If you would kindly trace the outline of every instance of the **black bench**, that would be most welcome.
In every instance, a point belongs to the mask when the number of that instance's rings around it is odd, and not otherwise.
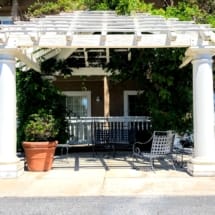
[[[94,142],[94,152],[97,148],[101,148],[109,149],[112,151],[114,156],[117,147],[122,147],[131,148],[133,143],[135,142],[135,131],[132,129],[120,128],[122,129],[116,128],[103,128],[105,129],[98,128],[100,129],[95,129]]]

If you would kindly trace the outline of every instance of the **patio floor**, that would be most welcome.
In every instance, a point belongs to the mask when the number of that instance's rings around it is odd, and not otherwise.
[[[122,152],[116,152],[115,156],[113,156],[113,153],[109,152],[105,152],[91,153],[87,152],[83,153],[79,152],[80,153],[70,153],[67,155],[55,156],[55,158],[53,166],[54,169],[61,168],[67,168],[72,169],[75,171],[79,171],[85,169],[103,169],[107,171],[115,169],[134,169],[133,163],[135,165],[135,169],[150,172],[152,171],[150,165],[149,167],[149,162],[141,160],[142,159],[134,160],[134,162],[130,152],[124,152],[120,151]],[[159,161],[155,161],[155,172],[161,170],[173,170],[172,164],[167,160],[161,160]],[[184,172],[186,171],[186,167],[185,165],[182,169],[178,162],[180,157],[175,157],[176,164],[175,164],[177,171],[181,171]],[[184,159],[185,164],[186,162],[190,157],[191,156],[188,156],[184,157]]]
[[[214,183],[215,177],[192,177],[186,172],[186,168],[177,167],[175,170],[165,162],[160,166],[160,163],[155,163],[156,171],[152,171],[149,166],[140,162],[134,162],[138,169],[133,169],[131,161],[132,159],[128,152],[116,154],[115,158],[108,154],[104,153],[98,153],[97,156],[93,157],[94,154],[88,152],[82,153],[71,153],[67,156],[56,156],[54,162],[52,170],[45,172],[36,172],[24,171],[24,174],[16,179],[0,179],[0,197],[11,196],[17,196],[34,197],[43,196],[47,197],[78,196],[129,196],[158,195],[167,196],[171,195],[175,196],[180,195],[194,196],[215,195],[215,188]]]

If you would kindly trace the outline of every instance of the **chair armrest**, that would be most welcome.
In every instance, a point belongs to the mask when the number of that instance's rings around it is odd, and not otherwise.
[[[135,152],[138,151],[138,153],[142,151],[141,148],[141,146],[147,145],[148,144],[152,141],[153,137],[152,135],[148,140],[144,142],[138,141],[133,144],[133,153],[137,153]]]
[[[148,144],[151,140],[152,142],[153,136],[151,136],[148,140],[144,142],[138,141],[133,144],[134,145],[138,145],[136,144],[141,145]]]
[[[139,155],[141,153],[141,149],[137,146],[134,146],[133,144],[133,155],[136,154],[134,155]]]

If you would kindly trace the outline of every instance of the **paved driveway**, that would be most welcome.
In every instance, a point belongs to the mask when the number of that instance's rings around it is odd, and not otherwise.
[[[194,196],[196,197],[188,196],[161,196],[157,195],[155,196],[146,196],[130,197],[126,196],[90,197],[66,197],[58,198],[60,197],[44,198],[0,198],[0,214],[3,215],[51,215],[91,215],[89,214],[98,215],[175,215],[213,215],[215,210],[215,200],[214,196]]]

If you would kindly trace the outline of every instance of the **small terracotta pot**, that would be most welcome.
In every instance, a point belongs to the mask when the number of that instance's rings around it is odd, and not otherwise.
[[[51,169],[57,144],[58,144],[58,141],[54,141],[50,142],[48,141],[46,142],[23,142],[22,144],[24,149],[26,161],[27,163],[27,169],[30,171],[47,171]]]

